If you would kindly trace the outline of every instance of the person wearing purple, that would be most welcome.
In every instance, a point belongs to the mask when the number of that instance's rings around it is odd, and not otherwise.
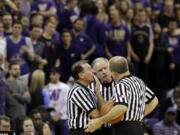
[[[78,2],[77,0],[67,0],[66,2],[66,6],[65,6],[63,11],[58,15],[59,21],[60,23],[58,27],[58,31],[61,32],[62,29],[66,28],[70,30],[73,27],[72,24],[74,20],[77,16],[75,12],[74,13],[74,8],[77,6]]]
[[[45,17],[54,16],[56,15],[56,10],[55,6],[53,2],[49,0],[38,0],[34,1],[31,5],[31,12],[37,12],[41,14],[41,15]]]
[[[78,48],[81,54],[81,59],[88,59],[94,51],[95,50],[95,46],[90,38],[84,33],[82,31],[84,27],[84,22],[83,18],[78,18],[74,21],[73,25],[73,29],[71,31],[72,40],[72,44],[77,48]]]
[[[108,34],[109,40],[108,38],[107,44],[106,53],[109,58],[113,57],[114,56],[121,56],[128,57],[130,60],[130,34],[128,28],[123,24],[122,23],[120,18],[120,14],[116,5],[111,5],[109,9],[110,19],[111,19],[111,23],[106,26],[106,31]]]
[[[60,63],[60,67],[62,71],[61,72],[61,79],[63,82],[67,82],[69,78],[71,75],[71,66],[76,62],[81,59],[81,55],[79,49],[74,46],[71,41],[72,41],[72,39],[70,31],[67,29],[63,29],[61,33],[61,41],[62,41],[60,46],[59,53]]]
[[[32,61],[34,57],[33,52],[33,50],[31,42],[29,38],[24,38],[26,37],[21,36],[22,29],[22,25],[20,21],[15,21],[17,22],[14,22],[12,30],[12,35],[6,38],[7,46],[7,62],[18,62],[20,64],[21,68],[21,78],[24,78],[24,81],[27,83],[28,80],[29,68],[28,62]]]
[[[175,69],[174,78],[175,76],[174,81],[174,85],[173,85],[174,87],[178,85],[176,84],[178,84],[180,80],[180,75],[179,77],[180,73],[180,35],[177,35],[175,31],[177,28],[177,22],[175,18],[171,18],[171,20],[169,20],[168,27],[168,31],[162,35],[164,36],[163,37],[166,42],[168,45],[168,50],[171,54],[172,52],[174,57],[175,63]]]
[[[165,117],[165,118],[159,122],[154,125],[153,130],[154,135],[180,135],[180,126],[177,124],[176,123],[175,118],[176,120],[177,111],[174,107],[170,107],[166,110]]]
[[[2,54],[0,54],[0,115],[4,115],[5,113],[5,75],[4,71],[1,67],[3,63],[4,59]]]
[[[86,26],[85,31],[87,35],[91,38],[93,42],[96,46],[96,50],[94,52],[92,57],[93,57],[92,59],[99,57],[104,57],[105,55],[105,50],[104,45],[107,40],[107,36],[105,32],[105,28],[104,23],[99,20],[96,16],[98,12],[98,9],[93,2],[89,3],[88,3],[82,6],[83,7],[87,6],[87,10],[88,10],[85,14],[86,22]]]

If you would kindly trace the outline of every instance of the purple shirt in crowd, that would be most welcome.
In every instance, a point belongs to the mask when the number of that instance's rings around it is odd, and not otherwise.
[[[174,48],[174,52],[173,53],[175,61],[175,63],[180,64],[180,35],[171,35],[170,32],[167,32],[163,34],[163,37],[166,42],[170,48],[171,47]]]
[[[109,50],[113,57],[114,56],[122,56],[126,57],[127,55],[127,49],[126,45],[127,41],[130,41],[130,34],[128,28],[123,24],[119,24],[121,25],[117,27],[112,25],[113,24],[108,24],[106,28],[106,32],[108,33],[109,40],[108,38],[107,45]]]
[[[93,44],[92,40],[85,34],[84,33],[80,33],[76,38],[74,34],[71,30],[72,41],[71,41],[74,46],[79,50],[81,54],[84,54],[92,48]]]
[[[154,135],[180,135],[180,126],[176,124],[173,124],[170,128],[163,119],[162,121],[161,119],[161,121],[155,124],[153,130]]]
[[[26,45],[26,42],[25,37],[21,36],[21,38],[17,43],[13,42],[11,38],[9,37],[6,38],[7,46],[7,58],[8,62],[15,62],[13,61],[20,63],[21,67],[21,75],[27,74],[29,72],[29,68],[28,64],[27,55],[26,53],[21,53],[20,50],[21,47]]]
[[[47,0],[43,1],[37,0],[38,1],[34,1],[31,5],[31,11],[41,12],[48,11],[52,6],[55,7],[54,3],[51,1]]]
[[[101,57],[105,56],[104,44],[107,40],[107,36],[105,32],[105,27],[103,22],[102,22],[94,16],[88,14],[86,15],[87,23],[86,29],[85,31],[90,38],[91,38],[93,42],[96,46],[96,49],[94,53],[95,55]]]

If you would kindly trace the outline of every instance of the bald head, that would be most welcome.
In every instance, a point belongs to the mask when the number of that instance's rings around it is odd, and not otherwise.
[[[114,72],[116,72],[120,74],[121,74],[125,73],[129,71],[128,63],[126,59],[126,58],[119,56],[114,56],[116,57],[112,57],[109,61],[110,65],[110,70]]]

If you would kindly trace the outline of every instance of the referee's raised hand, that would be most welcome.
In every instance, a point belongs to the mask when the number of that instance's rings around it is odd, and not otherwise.
[[[103,124],[101,120],[97,118],[98,119],[90,119],[89,118],[88,123],[85,127],[85,132],[90,133],[94,132],[95,131],[100,128]]]

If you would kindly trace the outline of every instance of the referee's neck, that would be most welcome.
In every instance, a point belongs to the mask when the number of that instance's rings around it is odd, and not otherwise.
[[[123,78],[130,75],[130,72],[128,71],[124,73],[118,73],[116,80],[118,80],[115,82],[118,82]]]
[[[87,86],[91,83],[84,80],[77,80],[76,82],[84,86],[85,87],[89,87]]]

